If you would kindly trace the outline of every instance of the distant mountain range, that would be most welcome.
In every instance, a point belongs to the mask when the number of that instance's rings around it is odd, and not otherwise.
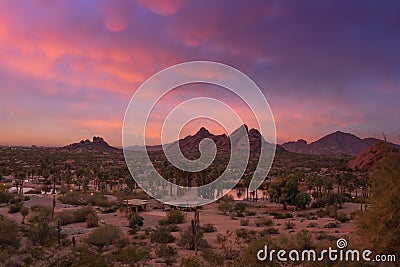
[[[295,142],[287,142],[281,145],[276,145],[276,151],[279,152],[287,151],[296,153],[311,154],[338,155],[356,155],[360,153],[375,144],[384,141],[376,138],[366,138],[362,139],[352,134],[338,131],[327,135],[314,142],[308,144],[306,140],[301,139]],[[163,147],[167,149],[178,142],[183,154],[188,155],[194,152],[199,152],[198,148],[201,141],[206,138],[213,140],[219,152],[229,152],[231,144],[229,136],[224,134],[218,135],[211,134],[206,128],[202,127],[193,135],[189,135],[172,143],[162,145],[146,146],[147,151],[161,151]],[[111,146],[101,137],[93,137],[92,141],[87,139],[66,146],[62,149],[86,151],[109,152],[119,152],[122,150]],[[251,153],[259,152],[262,144],[270,145],[256,128],[248,130],[247,126],[243,125],[248,135]],[[132,146],[127,148],[132,151],[145,151],[145,146]],[[238,138],[235,145],[236,147],[245,145],[242,138]],[[399,145],[386,142],[393,147],[400,148]],[[240,128],[230,134],[235,137]]]
[[[181,150],[184,155],[189,155],[194,152],[199,152],[198,148],[201,141],[206,138],[213,140],[217,148],[217,152],[226,152],[230,151],[231,144],[230,140],[232,139],[225,134],[217,135],[211,134],[206,128],[202,127],[193,135],[189,135],[185,137],[174,142],[168,144],[151,146],[147,146],[147,151],[160,151],[163,147],[167,149],[178,143]],[[261,148],[261,144],[272,145],[267,142],[258,130],[253,128],[249,130],[248,129],[247,125],[243,125],[248,135],[250,149],[250,153],[254,153],[259,152]],[[239,136],[235,142],[235,146],[239,148],[245,147],[244,140]],[[146,147],[142,146],[132,146],[128,148],[132,151],[144,151]],[[231,133],[231,137],[237,136],[240,128]],[[277,144],[277,150],[283,151],[283,148]],[[236,138],[232,138],[233,141]]]
[[[93,137],[92,141],[88,140],[90,139],[82,140],[78,143],[73,143],[62,148],[64,149],[74,151],[83,151],[83,152],[87,151],[104,152],[109,152],[107,153],[114,152],[121,152],[121,149],[116,148],[111,146],[101,137]]]
[[[286,150],[290,152],[301,153],[314,154],[337,155],[356,155],[371,146],[378,142],[383,142],[385,141],[375,138],[366,138],[362,139],[350,133],[340,132],[342,131],[337,131],[323,137],[316,141],[309,144],[305,140],[301,139],[295,142],[293,141],[282,144],[282,147]],[[399,145],[391,143],[387,143],[395,147],[399,148]]]

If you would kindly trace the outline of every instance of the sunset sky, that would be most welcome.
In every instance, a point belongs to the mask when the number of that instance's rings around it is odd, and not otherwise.
[[[94,136],[102,136],[112,145],[121,147],[121,129],[125,110],[135,90],[154,73],[174,64],[196,60],[210,60],[230,65],[244,72],[258,84],[269,102],[276,121],[278,143],[303,138],[310,141],[337,130],[353,133],[361,137],[381,137],[384,132],[391,141],[400,144],[400,1],[394,1],[220,1],[150,0],[128,1],[69,0],[61,1],[52,0],[12,1],[0,0],[0,145],[64,145]],[[189,86],[185,94],[203,95],[215,89]],[[174,94],[163,102],[173,105],[181,95]],[[227,102],[236,102],[227,94]]]

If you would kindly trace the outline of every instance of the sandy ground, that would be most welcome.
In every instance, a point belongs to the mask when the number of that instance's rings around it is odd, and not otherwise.
[[[218,232],[210,233],[205,233],[204,237],[212,248],[219,248],[217,241],[217,237],[218,233],[225,234],[229,231],[233,232],[237,229],[242,228],[260,231],[264,227],[257,227],[256,222],[259,218],[264,216],[273,219],[274,223],[273,227],[278,228],[280,233],[289,236],[297,233],[303,229],[307,229],[312,232],[316,232],[323,231],[332,236],[339,237],[347,236],[355,231],[355,225],[353,221],[342,223],[339,228],[328,229],[323,226],[335,220],[327,217],[308,220],[305,218],[296,216],[295,212],[290,212],[295,216],[287,219],[274,219],[273,216],[266,214],[266,211],[284,212],[286,213],[291,211],[283,211],[278,205],[272,204],[267,204],[263,200],[256,203],[246,202],[250,205],[248,209],[257,213],[253,216],[246,216],[249,220],[249,226],[240,226],[240,218],[233,221],[229,215],[224,215],[218,211],[216,202],[206,206],[200,210],[200,224],[204,225],[208,223],[214,224]],[[129,233],[128,222],[125,212],[118,212],[106,214],[101,213],[98,208],[97,213],[101,222],[121,227],[125,235],[133,238]],[[144,219],[144,228],[157,226],[160,219],[166,217],[166,212],[157,207],[160,205],[153,203],[148,206],[147,211],[141,211],[140,214]],[[62,227],[63,231],[69,234],[69,238],[76,237],[77,242],[82,242],[82,240],[92,229],[86,228],[86,223],[77,223],[68,225]],[[45,205],[52,206],[53,195],[29,195],[30,200],[23,203],[29,208],[35,205]],[[8,206],[2,205],[0,208],[0,214],[3,214],[19,222],[23,221],[20,213],[8,214]],[[338,212],[344,212],[348,214],[360,208],[358,203],[345,203],[343,208]],[[180,229],[184,229],[190,226],[190,223],[194,216],[194,212],[184,212],[186,217],[185,223],[179,225]],[[56,213],[65,209],[75,209],[76,207],[69,205],[64,205],[57,200],[56,205]],[[185,250],[178,248],[179,256],[191,255],[195,252]],[[288,221],[294,223],[294,229],[291,230],[285,229],[285,223]],[[317,209],[304,210],[296,213],[302,213],[316,212]],[[176,231],[173,235],[178,239],[181,234]],[[315,227],[308,227],[310,222],[315,223]],[[157,266],[157,259],[151,262]],[[278,237],[282,235],[271,235],[272,238]],[[148,238],[142,241],[149,243]]]

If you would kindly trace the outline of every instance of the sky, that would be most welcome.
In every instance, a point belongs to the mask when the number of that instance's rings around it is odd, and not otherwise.
[[[382,137],[383,132],[391,142],[400,143],[400,104],[400,1],[284,1],[227,1],[143,0],[136,1],[88,0],[38,0],[12,1],[0,0],[0,145],[31,145],[60,146],[95,136],[102,136],[112,145],[121,146],[122,123],[128,103],[139,86],[152,75],[165,68],[183,62],[198,60],[216,61],[232,66],[246,74],[259,86],[269,103],[275,119],[278,143],[301,138],[312,141],[337,130],[353,133],[361,137]],[[220,90],[189,86],[183,94],[171,94],[164,101],[164,105],[174,105],[185,97],[214,94],[233,102],[232,97]],[[199,123],[191,123],[183,133],[190,133],[199,127]],[[221,128],[210,123],[210,127],[220,134]]]

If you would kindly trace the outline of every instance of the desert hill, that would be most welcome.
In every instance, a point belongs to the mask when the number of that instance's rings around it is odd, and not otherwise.
[[[386,157],[391,154],[399,154],[399,149],[395,147],[386,144],[382,142],[378,142],[369,147],[360,153],[352,160],[348,164],[349,167],[353,169],[364,170],[370,170],[375,168],[379,163],[381,161]]]
[[[338,155],[356,155],[360,153],[369,147],[378,142],[383,142],[382,140],[375,138],[366,138],[362,139],[350,133],[341,132],[340,130],[335,132],[327,135],[314,142],[308,144],[305,140],[301,139],[296,142],[287,142],[281,145],[282,147],[291,152],[302,153],[315,154]],[[395,147],[399,147],[397,144],[387,143]]]
[[[86,151],[107,152],[120,152],[121,150],[117,148],[111,146],[101,137],[93,137],[92,142],[88,139],[84,140],[82,140],[78,143],[73,143],[62,148],[64,149],[76,151]]]

